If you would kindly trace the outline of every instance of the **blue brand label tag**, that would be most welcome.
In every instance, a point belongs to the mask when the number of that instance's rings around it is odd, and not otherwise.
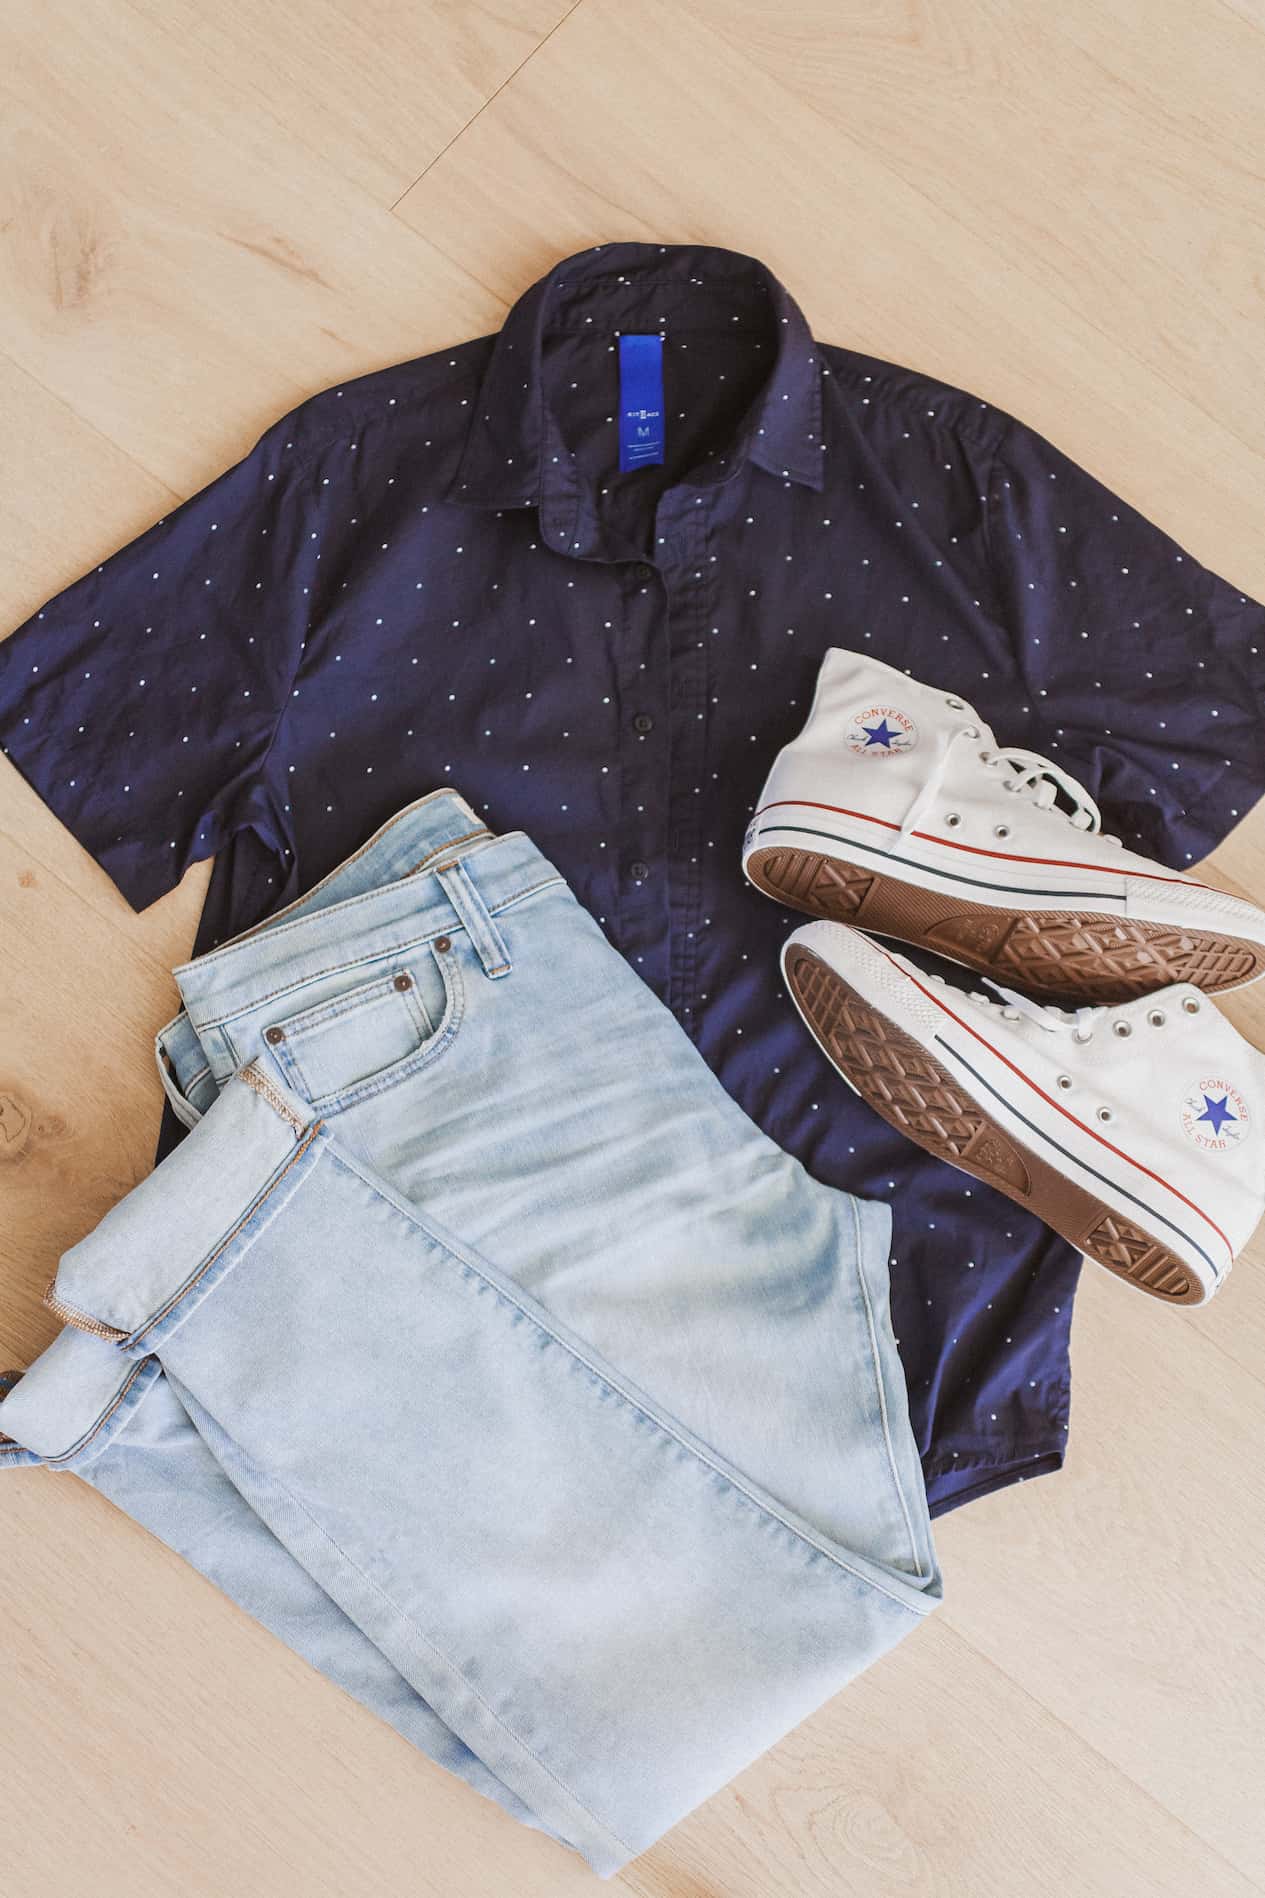
[[[620,471],[664,462],[663,338],[658,334],[621,334],[619,340],[620,386],[619,433]]]

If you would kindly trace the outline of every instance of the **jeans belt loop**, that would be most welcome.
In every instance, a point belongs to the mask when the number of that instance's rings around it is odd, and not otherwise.
[[[435,872],[461,922],[466,929],[487,976],[496,979],[508,974],[512,966],[507,947],[475,883],[460,860],[439,864]]]

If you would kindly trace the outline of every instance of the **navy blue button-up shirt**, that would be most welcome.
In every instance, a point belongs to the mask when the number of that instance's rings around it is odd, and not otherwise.
[[[1261,794],[1265,614],[1040,437],[974,396],[814,338],[791,296],[757,260],[718,248],[620,242],[568,257],[522,294],[500,331],[319,393],[265,432],[247,457],[56,597],[0,646],[0,738],[9,757],[139,909],[171,889],[194,860],[217,856],[194,952],[237,933],[319,880],[401,804],[450,782],[498,829],[524,827],[555,862],[614,943],[681,1021],[732,1096],[821,1180],[894,1204],[892,1303],[933,1509],[1060,1463],[1068,1413],[1067,1337],[1078,1261],[1069,1247],[1012,1204],[913,1147],[846,1090],[801,1026],[778,980],[778,950],[795,919],[743,883],[740,838],[776,749],[802,726],[824,649],[856,646],[971,700],[1004,740],[1051,755],[1086,783],[1110,828],[1169,866],[1189,867]],[[664,458],[619,472],[620,332],[662,337]],[[159,1153],[181,1133],[168,1115]]]

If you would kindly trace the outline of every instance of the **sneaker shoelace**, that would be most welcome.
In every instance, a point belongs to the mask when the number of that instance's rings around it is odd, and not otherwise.
[[[1002,1015],[1011,1019],[1022,1018],[1030,1020],[1046,1032],[1071,1035],[1078,1042],[1089,1042],[1103,1017],[1111,1011],[1107,1005],[1083,1005],[1073,1010],[1064,1010],[1053,1004],[1042,1004],[997,982],[985,975],[981,980],[1001,998],[1000,1002],[977,990],[969,991],[968,999],[989,1010],[1000,1009]],[[941,988],[948,989],[950,985],[943,976],[932,972],[929,978]]]
[[[1070,1034],[1074,1040],[1084,1043],[1091,1039],[1099,1022],[1108,1011],[1104,1005],[1085,1005],[1072,1010],[1063,1010],[1052,1004],[1041,1004],[984,976],[983,981],[1002,998],[1002,1014],[1011,1018],[1021,1017],[1031,1021],[1046,1032]],[[998,1006],[988,997],[976,992],[972,997],[992,1007]]]
[[[1004,791],[1028,797],[1039,809],[1052,808],[1061,790],[1073,808],[1063,814],[1074,828],[1098,834],[1103,841],[1119,845],[1122,840],[1102,830],[1101,814],[1095,801],[1069,773],[1041,755],[1023,748],[987,746],[979,750],[980,763],[991,769],[1009,767],[1011,775],[1001,780]],[[967,725],[954,729],[943,743],[923,785],[900,825],[900,837],[907,837],[939,793],[955,745],[962,740],[978,740],[982,735],[979,726]]]

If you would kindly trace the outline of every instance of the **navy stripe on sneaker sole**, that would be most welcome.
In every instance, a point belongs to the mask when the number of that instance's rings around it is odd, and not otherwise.
[[[1211,1255],[1185,1230],[1174,1220],[1076,1155],[1033,1121],[995,1087],[956,1049],[941,1035],[933,1037],[939,1047],[1014,1118],[1023,1124],[1035,1137],[1069,1164],[1137,1207],[1153,1223],[1160,1223],[1205,1261],[1214,1282],[1218,1279],[1217,1267]]]
[[[771,833],[799,834],[813,836],[842,846],[849,852],[857,852],[933,876],[944,882],[1031,899],[1041,897],[1114,904],[1123,912],[1127,901],[1124,895],[1115,896],[1100,890],[1070,890],[1058,888],[1042,888],[1031,885],[1013,886],[988,878],[975,878],[910,859],[895,851],[847,837],[821,827],[777,822],[761,823],[759,849],[766,848],[764,838]]]
[[[1001,1192],[1042,1219],[1086,1255],[1149,1294],[1171,1303],[1202,1303],[1217,1284],[1214,1268],[1207,1291],[1187,1263],[1143,1224],[1136,1223],[1068,1175],[1069,1155],[1020,1114],[1041,1144],[1057,1148],[1059,1163],[1015,1138],[950,1070],[941,1057],[863,998],[831,966],[807,949],[792,943],[785,954],[786,980],[800,1013],[828,1057],[874,1110],[919,1146]],[[1168,1225],[1205,1261],[1209,1255],[1171,1222],[1126,1192],[1152,1223]],[[1116,1193],[1114,1182],[1096,1175]],[[944,1043],[943,1054],[957,1054]]]

